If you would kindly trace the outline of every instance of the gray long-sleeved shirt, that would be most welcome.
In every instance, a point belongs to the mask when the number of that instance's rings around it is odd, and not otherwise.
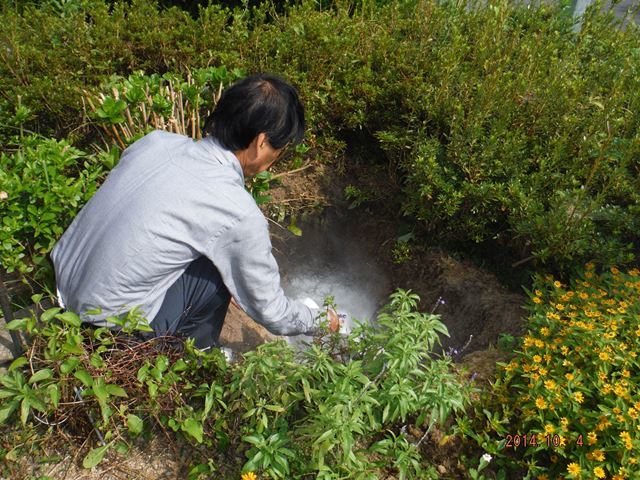
[[[209,258],[218,269],[229,292],[252,318],[275,334],[290,335],[313,332],[316,327],[315,313],[302,303],[287,298],[282,291],[277,263],[272,255],[267,223],[252,197],[244,188],[244,177],[239,161],[233,153],[224,149],[211,136],[197,142],[187,137],[155,130],[124,150],[120,161],[97,192],[80,212],[52,251],[58,289],[66,307],[81,314],[84,320],[103,325],[106,316],[119,315],[138,305],[149,321],[155,317],[169,288],[182,274],[193,260],[203,255]],[[102,309],[99,315],[86,315],[87,310]]]

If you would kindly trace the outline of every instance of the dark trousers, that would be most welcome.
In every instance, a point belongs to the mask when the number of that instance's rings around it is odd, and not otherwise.
[[[156,335],[180,335],[194,339],[196,348],[204,349],[218,345],[219,338],[230,301],[230,294],[223,282],[217,269],[207,257],[202,256],[191,263],[182,276],[169,288],[159,311],[151,323]]]

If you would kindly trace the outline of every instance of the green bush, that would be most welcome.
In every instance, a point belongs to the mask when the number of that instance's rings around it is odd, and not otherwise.
[[[149,75],[171,72],[184,76],[188,70],[219,65],[248,72],[273,71],[295,81],[301,92],[320,154],[326,158],[342,155],[341,142],[350,131],[363,132],[389,162],[389,171],[400,174],[402,209],[431,238],[465,244],[483,243],[518,256],[513,261],[538,259],[557,269],[567,269],[593,259],[600,263],[625,263],[631,259],[638,239],[638,178],[635,161],[640,152],[637,134],[640,124],[640,48],[640,30],[623,28],[596,6],[590,8],[579,32],[574,31],[572,19],[556,6],[525,7],[499,0],[467,8],[467,2],[436,2],[432,0],[405,0],[351,4],[336,2],[329,7],[307,0],[282,11],[267,2],[251,9],[230,11],[215,5],[200,9],[195,19],[176,8],[160,9],[153,2],[137,1],[109,6],[101,0],[92,0],[63,12],[51,7],[2,7],[0,21],[5,27],[0,34],[0,72],[1,110],[11,118],[19,102],[33,114],[27,129],[49,128],[56,132],[82,131],[81,89],[95,92],[111,74],[126,76],[141,69]]]
[[[100,0],[63,2],[74,7],[62,11],[54,5],[58,2],[44,2],[40,8],[30,3],[23,7],[12,6],[10,2],[3,2],[0,8],[0,22],[3,26],[0,36],[0,89],[3,93],[0,102],[1,110],[11,111],[18,98],[37,116],[29,127],[44,134],[63,135],[82,125],[82,90],[96,88],[113,74],[128,75],[139,70],[162,74],[168,71],[180,72],[185,67],[206,67],[210,63],[226,63],[220,59],[234,58],[234,50],[229,46],[235,35],[225,26],[230,17],[221,7],[211,6],[201,15],[200,24],[186,13],[176,8],[159,10],[156,3],[143,0],[113,3]]]
[[[210,460],[193,468],[193,479],[199,473],[236,474],[240,472],[259,472],[266,478],[302,478],[310,475],[323,479],[351,478],[376,479],[383,472],[402,478],[438,478],[433,466],[419,451],[421,440],[404,433],[411,424],[428,431],[436,424],[443,428],[451,414],[462,412],[472,389],[452,372],[451,358],[433,359],[433,349],[447,328],[433,315],[417,312],[418,296],[401,290],[391,295],[390,302],[378,318],[379,327],[361,325],[344,340],[339,336],[317,337],[309,349],[298,353],[282,340],[260,346],[237,363],[228,365],[220,351],[202,352],[183,342],[159,339],[140,342],[126,336],[115,336],[105,328],[83,331],[78,315],[55,308],[47,311],[40,317],[12,321],[8,328],[25,330],[35,341],[27,353],[13,362],[8,373],[0,376],[0,424],[19,420],[21,425],[54,423],[68,434],[84,439],[98,430],[105,444],[89,451],[82,462],[87,468],[99,463],[110,447],[126,452],[135,437],[158,428],[173,431],[189,443],[206,447],[199,452]],[[122,326],[125,334],[150,329],[134,310],[126,319],[109,319]],[[228,451],[246,455],[245,464],[230,464]]]
[[[44,256],[48,253],[81,208],[95,192],[103,169],[97,157],[86,154],[66,142],[32,136],[22,140],[22,145],[15,153],[0,153],[0,219],[0,265],[9,272],[17,270],[24,273],[33,271],[33,265],[42,263]]]

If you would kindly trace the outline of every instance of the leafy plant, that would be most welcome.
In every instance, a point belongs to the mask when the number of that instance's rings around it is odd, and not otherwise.
[[[484,402],[484,427],[475,427],[477,439],[485,449],[495,445],[491,452],[495,456],[519,461],[519,466],[538,478],[558,476],[600,478],[632,478],[640,472],[636,459],[639,453],[636,434],[640,416],[640,404],[637,397],[637,346],[640,330],[637,319],[637,292],[640,285],[640,273],[636,268],[624,273],[614,267],[598,275],[590,263],[583,274],[567,285],[551,277],[538,277],[531,296],[529,328],[515,357],[507,363],[502,363],[490,400]]]
[[[106,320],[122,327],[123,333],[117,336],[106,328],[84,329],[78,315],[55,308],[45,311],[38,321],[35,317],[12,321],[8,328],[25,330],[33,342],[29,350],[11,365],[8,373],[0,375],[0,424],[9,422],[17,415],[23,424],[31,421],[64,430],[83,440],[97,431],[100,443],[86,453],[83,463],[87,469],[99,463],[110,449],[126,450],[134,440],[154,428],[177,433],[184,443],[207,446],[208,456],[191,470],[191,477],[213,472],[258,472],[266,478],[285,478],[313,474],[320,478],[375,478],[379,471],[397,472],[400,478],[417,478],[428,466],[428,460],[420,455],[420,439],[409,437],[405,432],[409,423],[427,431],[436,424],[444,426],[451,413],[463,411],[470,390],[467,384],[461,384],[451,370],[450,359],[433,360],[432,349],[446,329],[435,316],[417,312],[418,296],[401,290],[392,295],[388,306],[378,319],[380,328],[362,324],[346,339],[337,334],[316,337],[307,350],[296,352],[282,340],[265,344],[246,354],[241,362],[229,366],[219,351],[204,353],[177,339],[140,339],[150,328],[134,309],[124,318],[113,317]],[[246,454],[245,465],[228,465],[227,448]],[[221,457],[210,456],[217,451]]]
[[[99,124],[108,137],[122,149],[154,128],[190,136],[200,140],[205,119],[213,109],[224,87],[245,74],[237,68],[229,72],[225,66],[193,70],[187,73],[185,81],[180,75],[167,73],[161,76],[157,74],[145,75],[141,72],[124,77],[112,76],[103,88],[110,94],[92,94],[84,92],[92,116]]]
[[[95,191],[103,170],[96,158],[73,147],[67,142],[30,136],[25,138],[22,145],[15,153],[0,153],[0,162],[4,168],[0,169],[0,183],[3,194],[0,198],[0,216],[2,220],[0,227],[0,262],[7,271],[32,272],[35,264],[40,264],[84,203],[89,200]]]

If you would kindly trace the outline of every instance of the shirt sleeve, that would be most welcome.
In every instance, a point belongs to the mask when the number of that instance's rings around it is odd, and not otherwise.
[[[241,219],[231,226],[208,246],[206,254],[218,269],[225,284],[231,294],[247,314],[273,334],[284,335],[313,334],[318,328],[317,310],[309,308],[301,302],[287,298],[281,287],[278,266],[273,254],[266,219],[259,211]]]

